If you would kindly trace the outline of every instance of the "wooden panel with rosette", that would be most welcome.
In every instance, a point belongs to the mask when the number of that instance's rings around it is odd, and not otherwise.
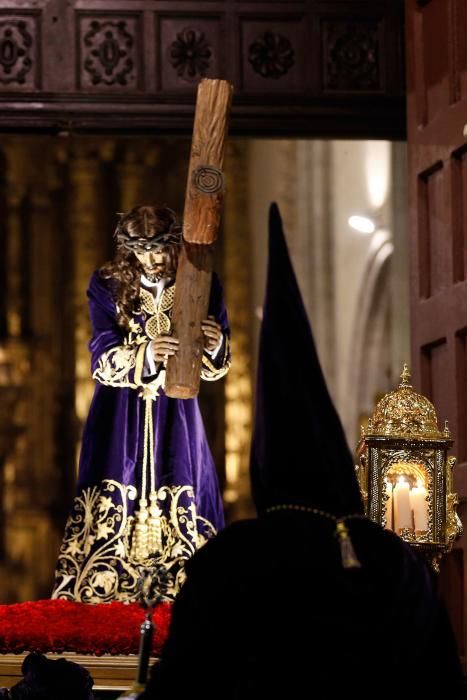
[[[53,0],[4,0],[0,5],[0,129],[35,129],[89,131],[100,129],[134,132],[142,130],[190,134],[197,84],[203,77],[227,79],[236,89],[231,122],[231,134],[404,137],[405,128],[403,66],[403,0],[349,0],[329,3],[322,0],[242,0],[71,0],[66,3]]]

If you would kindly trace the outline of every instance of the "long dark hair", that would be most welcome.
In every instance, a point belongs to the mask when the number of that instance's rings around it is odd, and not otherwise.
[[[120,242],[117,247],[115,257],[103,265],[99,272],[103,278],[111,280],[114,297],[117,307],[117,322],[123,329],[128,330],[131,316],[138,311],[140,286],[140,278],[143,271],[143,267],[133,252]],[[180,235],[180,244],[172,244],[165,246],[170,254],[170,272],[175,275],[181,244],[181,227],[177,222],[175,213],[169,208],[151,204],[137,206],[121,216],[114,235],[117,240],[119,233],[123,233],[132,238],[152,238],[161,236],[161,245],[165,234],[171,233]]]

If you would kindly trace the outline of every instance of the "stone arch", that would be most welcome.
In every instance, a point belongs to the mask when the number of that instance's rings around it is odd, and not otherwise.
[[[388,230],[380,229],[374,235],[362,280],[354,323],[354,340],[352,358],[349,371],[348,392],[347,435],[353,436],[356,444],[358,440],[361,417],[371,414],[377,397],[391,389],[391,336],[392,332],[391,321],[391,263],[394,247]]]

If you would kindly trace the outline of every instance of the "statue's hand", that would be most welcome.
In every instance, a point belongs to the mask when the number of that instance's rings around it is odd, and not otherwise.
[[[179,346],[179,340],[172,336],[165,336],[161,335],[151,341],[151,346],[154,359],[157,362],[165,362],[169,357],[174,355],[177,351]]]
[[[214,350],[218,346],[220,342],[222,337],[222,333],[220,324],[215,321],[214,316],[209,316],[206,320],[202,322],[201,326],[205,339],[205,349],[209,351]]]

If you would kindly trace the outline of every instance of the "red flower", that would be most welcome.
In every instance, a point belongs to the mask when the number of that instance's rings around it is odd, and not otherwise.
[[[71,651],[82,654],[93,654],[99,656],[105,654],[123,655],[137,654],[139,649],[140,627],[144,619],[144,611],[137,602],[127,604],[118,602],[95,604],[86,604],[63,600],[41,600],[10,605],[0,605],[0,653],[19,653],[26,651],[57,652]],[[153,655],[159,655],[167,634],[170,621],[171,607],[170,603],[161,603],[156,607],[153,619],[155,627],[155,634],[153,640]]]

